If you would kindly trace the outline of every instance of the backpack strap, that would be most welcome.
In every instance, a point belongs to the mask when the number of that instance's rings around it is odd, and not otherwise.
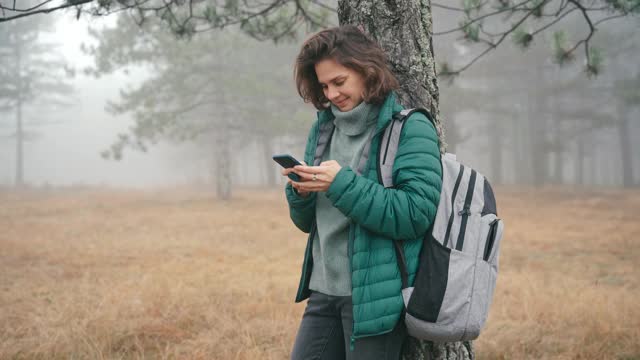
[[[406,121],[413,113],[418,112],[424,114],[432,123],[435,128],[435,122],[430,114],[426,109],[420,108],[416,108],[412,109],[405,109],[398,113],[394,114],[392,121],[387,127],[384,132],[380,147],[380,152],[378,157],[379,163],[379,172],[381,181],[385,188],[389,188],[394,186],[393,181],[393,167],[399,144],[402,129]]]
[[[435,123],[431,115],[426,109],[419,108],[413,109],[406,109],[394,115],[392,120],[385,130],[381,143],[379,157],[379,170],[380,178],[385,188],[389,188],[394,186],[393,181],[393,167],[399,144],[402,129],[408,118],[415,112],[419,112],[425,115],[432,123],[435,128]],[[408,276],[406,259],[404,255],[403,243],[399,240],[394,240],[394,248],[401,277],[401,289],[408,288]],[[403,306],[403,314],[405,310]]]
[[[370,131],[370,133],[364,147],[358,164],[357,169],[354,169],[355,171],[358,175],[362,175],[364,173],[369,157],[370,149],[372,140],[374,135],[375,135],[376,131]]]

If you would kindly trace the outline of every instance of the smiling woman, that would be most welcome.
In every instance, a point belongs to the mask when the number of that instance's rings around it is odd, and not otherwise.
[[[345,112],[351,110],[362,102],[362,98],[365,91],[365,84],[363,76],[355,70],[345,67],[332,58],[326,58],[315,64],[315,69],[319,82],[322,87],[324,95],[330,102],[338,107],[341,111]]]
[[[310,131],[304,158],[305,164],[283,170],[283,176],[295,171],[300,181],[289,180],[286,191],[292,222],[309,235],[296,302],[308,300],[292,352],[292,359],[399,359],[406,334],[406,328],[400,319],[403,307],[400,276],[395,257],[394,240],[403,240],[404,256],[413,267],[409,269],[409,282],[413,281],[423,237],[435,214],[441,188],[441,168],[436,130],[424,115],[416,113],[410,116],[403,128],[394,165],[395,188],[385,188],[380,182],[376,167],[383,131],[403,108],[394,91],[400,86],[389,69],[386,55],[376,42],[354,26],[343,26],[322,31],[310,37],[303,45],[297,59],[294,73],[298,91],[305,102],[311,102],[318,110],[318,120]]]

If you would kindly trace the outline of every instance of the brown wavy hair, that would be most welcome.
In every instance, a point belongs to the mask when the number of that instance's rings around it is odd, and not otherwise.
[[[376,42],[355,26],[347,25],[323,30],[313,35],[304,42],[296,59],[294,70],[294,77],[298,92],[305,102],[311,102],[319,110],[328,109],[330,101],[325,97],[322,87],[319,82],[315,70],[315,64],[327,58],[332,58],[341,65],[356,71],[363,76],[365,84],[364,101],[373,104],[381,104],[391,91],[399,88],[399,83],[389,68],[386,54]]]

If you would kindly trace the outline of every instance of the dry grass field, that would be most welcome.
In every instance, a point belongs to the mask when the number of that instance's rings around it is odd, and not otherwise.
[[[184,190],[140,191],[56,191],[14,194],[0,191],[0,359],[287,359],[304,305],[293,303],[306,237],[290,223],[283,193],[275,190],[248,190],[236,192],[233,202],[218,202],[212,194]],[[501,255],[499,280],[488,324],[475,345],[478,359],[640,359],[640,191],[601,190],[497,188],[499,211],[507,226]]]

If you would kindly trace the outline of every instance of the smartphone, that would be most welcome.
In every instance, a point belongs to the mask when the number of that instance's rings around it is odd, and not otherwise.
[[[302,165],[300,162],[290,155],[286,154],[282,154],[278,155],[273,155],[273,160],[275,161],[283,167],[286,168],[291,168],[297,165]],[[297,174],[293,173],[289,173],[288,176],[290,179],[297,182],[300,181],[300,177]]]

